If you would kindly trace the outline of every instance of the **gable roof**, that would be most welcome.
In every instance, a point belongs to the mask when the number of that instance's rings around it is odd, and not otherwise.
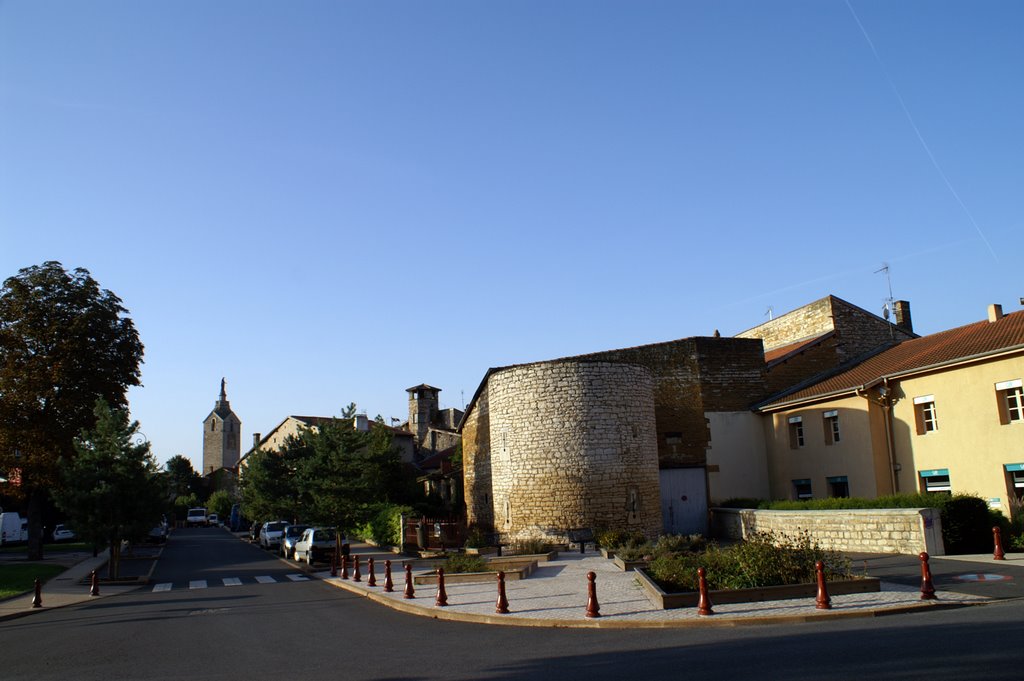
[[[832,330],[813,337],[803,339],[787,345],[765,352],[765,361],[769,368],[774,365],[782,362],[820,343],[828,338],[835,336],[836,331]]]
[[[775,396],[757,406],[758,410],[767,411],[787,407],[795,404],[844,394],[868,387],[885,379],[899,378],[921,372],[944,368],[997,355],[1024,351],[1024,311],[1018,311],[993,322],[986,320],[906,341],[849,366],[827,374],[821,374],[810,382]]]

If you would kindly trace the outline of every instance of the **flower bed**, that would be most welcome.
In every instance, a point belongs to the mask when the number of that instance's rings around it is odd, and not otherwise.
[[[723,604],[809,598],[815,598],[817,591],[817,585],[812,583],[771,586],[741,589],[725,589],[708,591],[712,604]],[[698,606],[699,596],[697,591],[674,592],[670,593],[663,590],[647,573],[642,567],[634,570],[638,582],[651,602],[657,607],[663,609],[671,609]],[[880,580],[876,578],[864,577],[830,581],[826,584],[831,596],[859,593],[880,592]]]
[[[492,582],[496,580],[497,571],[504,571],[506,581],[514,581],[524,579],[530,576],[537,567],[537,560],[526,561],[522,560],[504,561],[488,561],[493,570],[481,572],[475,572],[445,573],[445,584]],[[437,583],[437,576],[436,571],[432,571],[415,575],[413,581],[415,585],[428,585]]]

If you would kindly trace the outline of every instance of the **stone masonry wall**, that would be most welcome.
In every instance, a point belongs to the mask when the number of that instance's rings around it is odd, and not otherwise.
[[[472,525],[477,525],[488,531],[494,531],[493,497],[490,446],[490,427],[488,390],[485,386],[478,397],[462,428],[464,486],[467,508],[467,522]]]
[[[501,369],[490,376],[487,387],[492,505],[495,528],[510,541],[532,538],[565,541],[567,530],[575,528],[617,528],[638,531],[652,538],[661,532],[660,496],[654,413],[653,380],[647,368],[626,364],[584,361],[558,361]],[[473,455],[473,506],[477,508],[482,489],[480,451],[478,446]],[[475,433],[464,430],[464,456],[470,434],[480,443],[481,414],[476,415]]]
[[[793,537],[805,529],[823,548],[843,551],[906,554],[917,554],[925,550],[931,555],[945,555],[939,510],[926,508],[907,509],[830,510],[812,511],[785,511],[714,508],[712,512],[713,534],[720,538],[741,539],[756,531],[769,531]]]
[[[795,342],[802,339],[820,335],[835,328],[832,318],[832,296],[824,298],[782,315],[737,335],[738,338],[762,338],[766,352]]]

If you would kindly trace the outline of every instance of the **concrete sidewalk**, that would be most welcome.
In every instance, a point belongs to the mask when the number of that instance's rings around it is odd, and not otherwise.
[[[0,602],[0,620],[12,619],[32,614],[96,599],[90,595],[90,585],[79,583],[87,579],[93,570],[98,570],[108,562],[108,552],[104,551],[95,557],[90,556],[72,566],[43,585],[41,597],[42,608],[32,608],[33,593],[17,596]],[[137,583],[126,585],[100,585],[100,597],[118,595],[139,588]]]
[[[792,600],[737,604],[713,605],[714,616],[700,617],[695,608],[665,610],[655,609],[631,573],[620,571],[612,561],[595,554],[562,553],[556,560],[540,564],[532,576],[524,580],[506,582],[506,593],[511,613],[504,615],[495,614],[497,595],[496,582],[465,584],[446,583],[448,607],[435,606],[436,586],[417,586],[414,599],[404,599],[405,580],[402,561],[392,558],[394,593],[383,593],[383,556],[375,553],[377,587],[367,586],[365,557],[372,553],[368,546],[353,551],[361,556],[363,575],[361,582],[332,577],[328,571],[315,573],[326,583],[367,597],[386,606],[409,613],[441,619],[504,625],[553,627],[650,627],[729,626],[807,621],[828,617],[870,617],[921,609],[979,604],[993,600],[983,595],[940,590],[937,600],[922,601],[918,587],[883,580],[881,592],[831,597],[832,610],[818,610],[814,599]],[[600,618],[587,618],[585,614],[588,596],[586,573],[595,572]],[[957,556],[956,559],[985,563],[984,556]],[[1023,554],[1016,562],[1016,567],[1024,567]],[[414,574],[424,573],[424,568],[417,569],[413,560]]]

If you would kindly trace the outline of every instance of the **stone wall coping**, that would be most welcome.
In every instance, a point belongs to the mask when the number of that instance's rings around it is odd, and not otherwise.
[[[760,514],[771,514],[788,515],[811,514],[817,515],[828,514],[879,515],[884,514],[907,515],[917,515],[926,510],[937,510],[932,507],[898,508],[845,509],[813,509],[791,510],[712,507],[710,510],[716,513],[738,513],[746,511],[754,511]]]

